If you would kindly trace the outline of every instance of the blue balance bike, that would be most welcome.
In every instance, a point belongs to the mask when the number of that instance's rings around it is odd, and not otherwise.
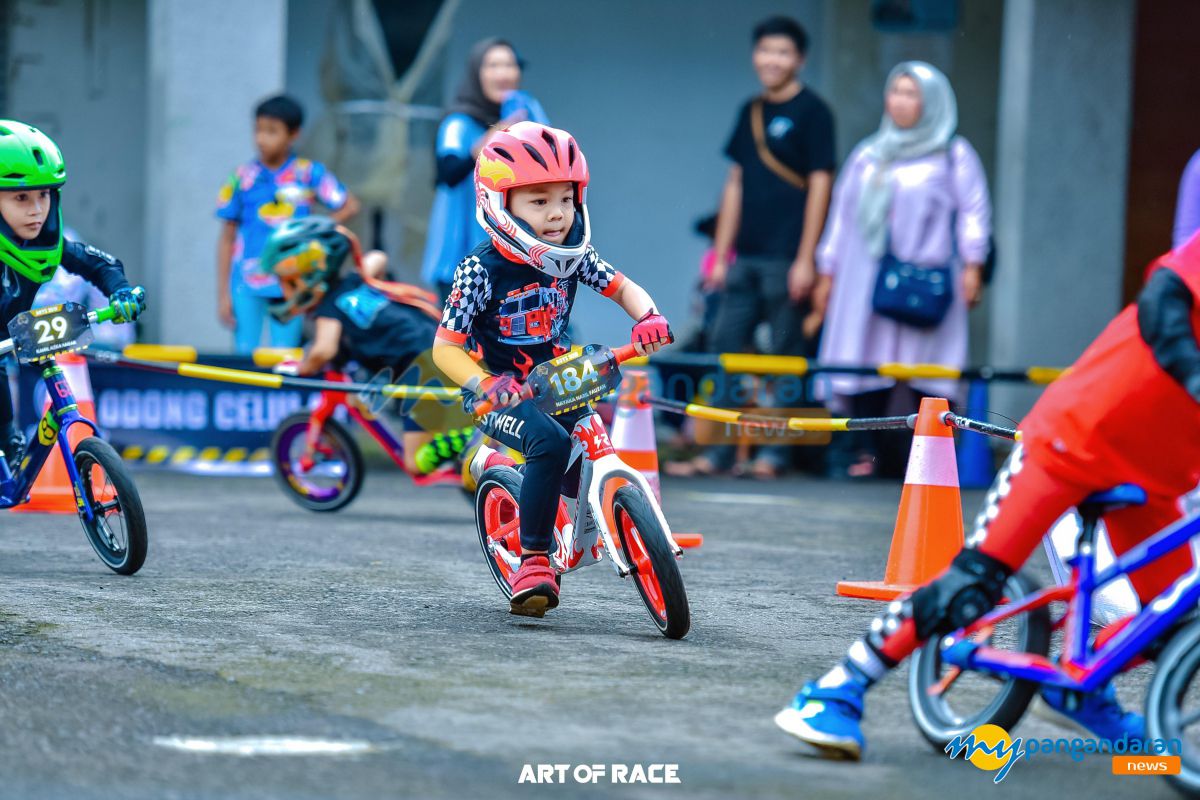
[[[1101,570],[1096,563],[1096,523],[1110,511],[1147,502],[1147,493],[1136,485],[1124,484],[1090,496],[1077,507],[1083,522],[1071,562],[1072,576],[1067,585],[1040,590],[1019,572],[1007,582],[1006,602],[963,629],[925,644],[910,666],[909,697],[915,720],[923,736],[941,752],[957,737],[966,736],[981,724],[994,724],[1008,730],[1016,726],[1042,685],[1066,690],[1068,703],[1081,702],[1084,694],[1095,691],[1146,655],[1155,656],[1155,673],[1148,686],[1144,711],[1149,739],[1175,743],[1181,751],[1176,773],[1164,775],[1183,795],[1200,796],[1200,616],[1200,515],[1192,512],[1141,542]],[[1091,612],[1095,591],[1182,547],[1190,548],[1195,566],[1105,638],[1095,636]],[[1052,632],[1062,633],[1058,656],[1051,657]],[[1052,620],[1051,604],[1066,604],[1066,611]]]
[[[19,314],[8,324],[9,339],[0,342],[0,359],[13,352],[22,364],[40,364],[42,377],[50,403],[14,474],[9,468],[6,458],[0,457],[0,510],[27,503],[31,487],[55,448],[62,459],[75,494],[76,510],[89,542],[106,566],[121,575],[135,574],[145,562],[148,544],[147,527],[141,499],[127,468],[113,447],[96,436],[96,424],[80,415],[73,392],[54,356],[86,348],[93,338],[92,325],[116,320],[117,314],[113,307],[90,311],[75,302],[35,309]],[[72,451],[67,432],[76,424],[92,430]],[[139,287],[134,293],[144,308],[144,292]]]

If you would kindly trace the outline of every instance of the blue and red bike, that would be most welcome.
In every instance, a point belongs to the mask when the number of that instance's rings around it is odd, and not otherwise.
[[[35,309],[16,315],[7,327],[11,338],[0,342],[0,359],[13,352],[22,364],[42,364],[42,377],[50,403],[14,475],[4,458],[0,458],[0,510],[27,503],[32,486],[54,450],[58,451],[74,491],[78,515],[89,543],[106,566],[121,575],[137,573],[145,561],[148,545],[147,524],[138,490],[116,450],[97,436],[96,424],[79,413],[75,398],[61,367],[56,364],[54,356],[86,348],[93,338],[92,325],[116,320],[117,314],[112,307],[90,311],[75,302]],[[81,440],[72,453],[68,432],[75,424],[90,428],[92,435]],[[134,293],[144,308],[144,294],[140,287]]]
[[[1200,794],[1200,619],[1189,619],[1200,599],[1200,514],[1191,514],[1153,535],[1102,571],[1096,567],[1095,542],[1097,521],[1113,510],[1146,502],[1145,490],[1127,483],[1093,495],[1078,507],[1083,523],[1071,564],[1071,582],[1040,591],[1024,575],[1014,575],[1006,587],[1007,602],[967,627],[928,644],[914,657],[909,676],[909,699],[917,725],[927,740],[941,751],[957,736],[965,736],[979,725],[991,723],[1009,730],[1020,720],[1040,685],[1056,686],[1082,696],[1101,687],[1150,651],[1161,650],[1145,703],[1147,734],[1151,739],[1182,742],[1181,772],[1165,777],[1186,795]],[[1094,592],[1178,548],[1192,546],[1197,564],[1102,643],[1094,643],[1090,624]],[[1061,656],[1049,658],[1052,632],[1062,631]],[[1052,622],[1049,606],[1056,601],[1068,603],[1066,612]]]

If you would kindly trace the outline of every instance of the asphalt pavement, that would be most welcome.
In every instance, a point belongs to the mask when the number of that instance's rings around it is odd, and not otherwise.
[[[1173,797],[1161,778],[1112,776],[1108,757],[1075,762],[1063,756],[1018,763],[999,786],[989,773],[935,751],[919,737],[908,710],[903,673],[873,691],[865,723],[870,745],[863,764],[814,759],[772,725],[771,718],[805,679],[821,674],[865,628],[877,605],[835,596],[836,580],[881,578],[901,486],[887,483],[848,485],[795,477],[774,483],[666,480],[665,508],[675,530],[703,532],[705,545],[680,563],[693,610],[692,631],[684,641],[667,641],[654,629],[633,588],[603,563],[564,577],[562,605],[541,621],[511,616],[481,558],[469,504],[452,488],[416,488],[396,471],[372,469],[361,497],[342,512],[318,516],[292,505],[269,479],[206,478],[138,472],[151,529],[150,555],[141,574],[126,579],[108,572],[91,552],[74,517],[0,513],[0,798],[64,798],[697,797],[831,798],[1026,797]],[[1032,713],[1016,732],[1027,737],[1073,737],[1079,733]],[[1139,704],[1150,672],[1146,666],[1120,679],[1122,698]],[[678,784],[613,783],[614,766],[628,777],[666,777],[672,764]],[[539,764],[543,774],[566,782],[535,786]]]

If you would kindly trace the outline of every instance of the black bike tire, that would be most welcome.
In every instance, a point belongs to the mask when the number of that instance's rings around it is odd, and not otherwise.
[[[73,456],[76,469],[79,473],[86,500],[92,503],[91,478],[89,459],[104,470],[116,493],[122,515],[125,519],[127,540],[124,557],[117,560],[111,557],[112,551],[100,539],[81,514],[80,519],[89,543],[105,565],[118,574],[131,575],[137,572],[144,564],[148,551],[148,529],[140,495],[126,465],[112,446],[98,437],[89,437],[82,440],[75,449]]]
[[[1182,739],[1181,731],[1176,729],[1178,718],[1177,702],[1200,669],[1200,620],[1185,626],[1174,635],[1158,659],[1154,676],[1147,690],[1146,713],[1147,736],[1152,740]],[[1180,774],[1164,776],[1176,791],[1187,797],[1200,797],[1200,763],[1193,763],[1185,746],[1181,760]]]
[[[314,512],[323,513],[338,511],[351,503],[361,491],[365,473],[365,463],[361,450],[348,430],[340,422],[331,418],[326,420],[323,426],[323,433],[328,434],[347,455],[348,474],[344,488],[334,499],[327,501],[316,501],[296,489],[286,478],[280,463],[280,442],[289,429],[300,426],[306,431],[312,414],[307,411],[298,411],[284,418],[276,428],[271,440],[270,451],[274,460],[274,476],[277,483],[288,497],[301,507]]]
[[[931,640],[912,657],[909,667],[908,689],[910,709],[918,729],[927,742],[940,752],[958,735],[966,734],[979,725],[991,723],[1010,731],[1022,717],[1039,688],[1035,682],[1016,679],[1007,679],[997,696],[978,714],[957,722],[947,719],[927,693],[940,668],[940,637]],[[1020,650],[1044,656],[1049,653],[1051,629],[1048,609],[1043,606],[1024,615],[1020,634]],[[1018,573],[1009,579],[1005,594],[1011,601],[1038,591],[1036,585],[1024,575]]]
[[[624,485],[613,493],[613,519],[619,527],[619,511],[623,509],[628,515],[644,545],[664,600],[666,619],[661,619],[657,614],[636,575],[632,576],[639,595],[656,626],[667,638],[682,639],[690,629],[690,607],[675,555],[670,548],[664,531],[648,500],[639,488]],[[615,531],[619,536],[627,562],[631,562],[628,540],[625,530]]]
[[[508,493],[515,504],[519,502],[523,475],[513,468],[506,466],[497,466],[485,470],[480,477],[474,495],[475,514],[477,534],[484,558],[488,565],[490,573],[506,599],[511,599],[513,589],[500,570],[488,548],[490,538],[485,524],[484,515],[485,504],[488,493],[494,488],[498,488]]]

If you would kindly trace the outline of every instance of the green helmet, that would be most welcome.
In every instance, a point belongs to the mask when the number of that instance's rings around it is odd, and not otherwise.
[[[338,281],[342,264],[353,249],[352,238],[354,234],[327,217],[312,216],[284,221],[271,234],[264,245],[258,264],[259,272],[278,276],[284,299],[269,305],[269,312],[278,319],[285,320],[312,309]]]
[[[45,223],[35,239],[25,241],[18,236],[0,216],[0,261],[35,283],[45,283],[51,279],[61,260],[63,243],[59,189],[66,181],[65,161],[58,146],[40,130],[19,121],[0,120],[0,191],[13,191],[44,188],[50,190],[50,210]]]

